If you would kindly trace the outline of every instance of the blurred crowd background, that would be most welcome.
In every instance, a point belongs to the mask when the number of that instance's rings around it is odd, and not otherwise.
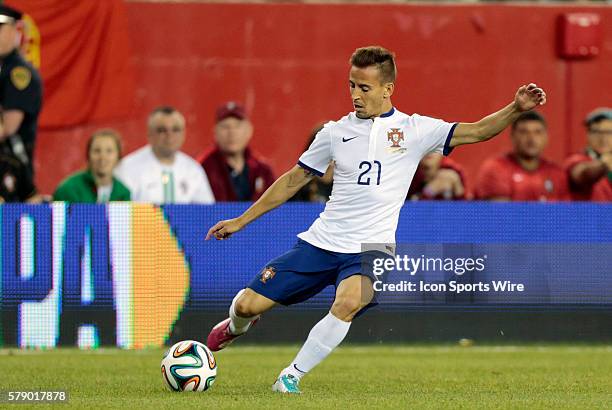
[[[612,201],[612,6],[606,1],[578,2],[387,2],[377,5],[318,2],[213,3],[192,1],[164,1],[6,0],[0,8],[0,104],[2,111],[0,166],[0,200],[4,202],[40,202],[53,200],[88,203],[129,200],[154,203],[206,203],[255,200],[283,173],[292,167],[325,122],[338,119],[352,110],[347,86],[348,58],[356,47],[380,43],[396,53],[399,74],[393,101],[400,111],[437,117],[448,121],[471,122],[509,103],[519,85],[535,82],[546,90],[549,102],[542,110],[523,114],[509,129],[489,143],[459,149],[447,158],[433,154],[423,158],[405,200]],[[333,162],[325,175],[314,180],[295,196],[295,201],[326,202],[333,191]]]

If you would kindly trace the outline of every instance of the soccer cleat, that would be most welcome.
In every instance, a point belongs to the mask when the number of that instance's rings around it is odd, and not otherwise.
[[[230,323],[231,319],[227,318],[213,327],[207,338],[207,347],[212,351],[217,351],[221,350],[226,347],[230,344],[237,338],[241,336],[246,332],[236,335],[232,334],[230,331]],[[249,329],[256,323],[259,321],[259,317],[258,317],[252,321],[249,327]]]
[[[272,391],[276,392],[294,394],[300,394],[301,392],[299,388],[299,382],[300,380],[296,377],[290,374],[286,374],[278,377],[278,378],[272,387]]]

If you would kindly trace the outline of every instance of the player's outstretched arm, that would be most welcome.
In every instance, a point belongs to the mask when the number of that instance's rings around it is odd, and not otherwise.
[[[546,94],[543,89],[538,87],[536,84],[530,83],[531,84],[521,86],[516,93],[514,101],[502,109],[481,119],[480,121],[473,123],[459,123],[454,131],[453,136],[450,142],[450,147],[454,147],[465,144],[470,144],[485,141],[497,135],[509,125],[514,122],[521,112],[528,111],[538,106],[546,104]]]
[[[245,226],[262,215],[284,203],[292,197],[305,185],[314,177],[313,173],[297,165],[277,179],[252,206],[248,209],[240,216],[233,219],[221,221],[214,225],[207,233],[206,240],[214,236],[217,240],[229,238],[234,233],[240,230]]]

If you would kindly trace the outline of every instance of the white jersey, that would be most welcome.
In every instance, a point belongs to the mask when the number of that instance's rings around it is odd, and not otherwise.
[[[415,114],[409,115],[393,110],[375,119],[360,119],[353,112],[336,122],[330,122],[325,125],[306,152],[301,155],[298,164],[320,176],[325,172],[330,161],[335,161],[332,194],[324,210],[306,232],[300,233],[298,237],[319,248],[342,253],[357,253],[362,251],[362,244],[384,244],[395,243],[395,235],[400,211],[419,163],[426,154],[433,152],[448,154],[451,149],[449,145],[456,124]]]
[[[115,176],[123,182],[131,191],[132,201],[158,204],[173,203],[202,203],[209,204],[214,203],[214,197],[207,177],[201,165],[191,157],[181,152],[177,152],[174,163],[170,165],[162,164],[155,156],[150,145],[146,145],[123,158],[115,171]]]

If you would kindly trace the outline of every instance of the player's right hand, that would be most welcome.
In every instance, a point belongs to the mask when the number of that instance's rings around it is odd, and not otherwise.
[[[531,84],[521,86],[516,93],[515,98],[515,106],[522,112],[530,110],[537,107],[539,105],[544,105],[546,102],[546,94],[544,90],[533,83],[529,83]]]
[[[243,227],[238,218],[233,219],[220,221],[210,228],[205,239],[208,240],[212,237],[218,240],[228,239],[232,234],[242,229]]]

